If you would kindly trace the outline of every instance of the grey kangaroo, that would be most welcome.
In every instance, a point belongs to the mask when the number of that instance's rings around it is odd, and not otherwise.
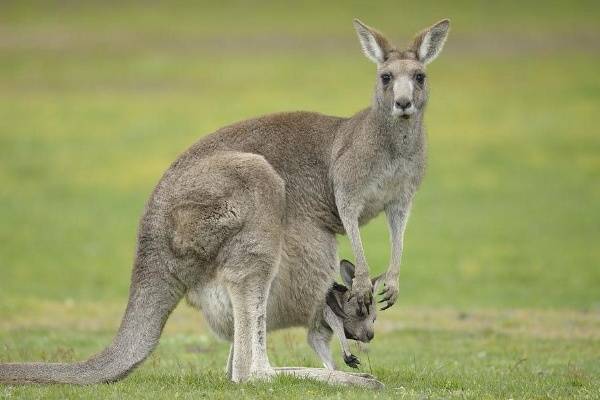
[[[383,211],[388,218],[391,241],[390,263],[382,282],[383,310],[393,305],[398,297],[398,280],[404,233],[413,197],[424,175],[426,160],[426,139],[423,124],[429,82],[424,68],[441,52],[449,30],[449,20],[443,20],[424,30],[403,50],[396,48],[380,33],[355,19],[354,24],[364,54],[378,66],[372,105],[347,119],[309,112],[281,113],[244,121],[225,127],[203,138],[182,154],[165,173],[150,196],[140,221],[128,303],[118,332],[109,347],[85,361],[74,363],[18,363],[0,364],[0,383],[56,382],[86,384],[115,381],[124,377],[146,358],[156,345],[168,317],[184,295],[193,298],[210,296],[214,286],[225,288],[231,312],[213,320],[232,328],[231,379],[235,382],[268,378],[280,373],[323,380],[330,383],[355,383],[376,388],[377,381],[369,377],[319,368],[272,368],[267,357],[266,338],[268,319],[286,325],[310,326],[320,319],[318,304],[322,304],[337,271],[337,253],[336,234],[348,234],[357,266],[349,294],[343,298],[366,315],[374,305],[372,284],[358,228]],[[224,300],[216,295],[215,303]]]

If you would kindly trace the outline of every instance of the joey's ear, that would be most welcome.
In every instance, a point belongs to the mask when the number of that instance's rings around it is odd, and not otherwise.
[[[375,292],[376,291],[379,284],[382,283],[385,277],[385,272],[372,279],[371,280],[373,288],[373,292]]]
[[[347,287],[351,288],[352,286],[352,280],[354,279],[355,273],[355,268],[353,264],[349,261],[347,260],[342,260],[340,263],[340,272],[342,279],[342,280]]]
[[[438,22],[432,26],[426,29],[416,36],[412,45],[411,48],[417,56],[417,59],[424,64],[428,64],[438,56],[442,49],[447,38],[450,26],[450,22],[447,18]]]
[[[395,49],[384,36],[379,32],[363,23],[359,19],[354,19],[353,24],[358,36],[363,52],[367,58],[378,64],[385,62],[388,58],[390,53]]]
[[[328,307],[332,310],[335,315],[341,318],[346,318],[347,316],[343,309],[342,305],[341,292],[336,291],[333,287],[327,292],[326,299],[326,303]]]

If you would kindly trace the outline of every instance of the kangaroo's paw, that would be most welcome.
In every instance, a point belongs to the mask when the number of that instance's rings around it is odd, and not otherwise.
[[[343,355],[345,364],[353,368],[357,369],[359,364],[360,364],[360,361],[355,355],[351,354],[348,356],[346,356],[346,354]]]

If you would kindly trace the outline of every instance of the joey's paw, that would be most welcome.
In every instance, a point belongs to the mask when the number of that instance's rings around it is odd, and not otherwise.
[[[352,354],[348,355],[348,356],[344,354],[344,360],[345,362],[349,367],[357,369],[360,362],[358,358],[354,355]]]
[[[384,282],[384,286],[379,295],[383,296],[378,303],[386,303],[382,306],[381,311],[391,307],[396,301],[398,297],[399,289],[397,279],[393,278],[387,278]]]
[[[351,293],[348,299],[356,298],[359,309],[362,314],[367,314],[369,306],[373,303],[373,287],[372,283],[368,277],[365,279],[360,279],[357,277],[355,277],[352,282]]]

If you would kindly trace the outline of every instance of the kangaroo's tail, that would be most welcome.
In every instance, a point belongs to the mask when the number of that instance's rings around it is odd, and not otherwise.
[[[118,332],[110,345],[102,351],[85,361],[73,363],[14,363],[0,364],[0,383],[22,384],[27,383],[56,383],[89,384],[115,381],[124,377],[130,372],[150,354],[157,344],[166,320],[183,295],[183,291],[177,286],[180,282],[174,282],[160,273],[160,267],[141,264],[140,258],[137,258],[133,273],[128,304]]]

